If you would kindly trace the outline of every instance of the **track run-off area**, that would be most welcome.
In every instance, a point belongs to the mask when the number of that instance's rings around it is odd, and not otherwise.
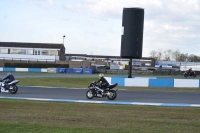
[[[13,95],[13,94],[3,92],[5,93],[0,93],[0,98],[16,99],[25,100],[38,100],[42,101],[63,102],[74,102],[91,103],[114,104],[137,105],[141,105],[164,106],[168,106],[191,107],[200,107],[200,92],[177,92],[155,91],[146,91],[142,90],[141,92],[138,88],[138,90],[127,90],[119,89],[117,92],[117,98],[114,100],[109,100],[105,97],[106,98],[98,98],[88,99],[86,98],[86,94],[87,88],[76,88],[54,87],[46,87],[40,86],[34,85],[36,86],[18,86],[19,89],[17,93]],[[34,78],[41,77],[72,77],[74,78],[79,77],[80,79],[81,75],[83,78],[88,77],[95,77],[98,75],[83,75],[69,74],[54,74],[20,73],[14,73],[15,77],[25,78],[29,78],[34,77]],[[1,78],[5,76],[5,73],[0,73]],[[180,77],[176,77],[174,78],[178,78]]]

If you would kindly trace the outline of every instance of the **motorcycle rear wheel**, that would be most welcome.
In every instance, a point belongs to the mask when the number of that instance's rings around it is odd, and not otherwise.
[[[111,94],[106,97],[110,100],[114,100],[117,96],[117,92],[115,90],[110,90],[109,93]]]
[[[13,94],[17,93],[18,89],[19,88],[15,85],[13,86],[9,86],[13,88],[8,90],[11,92],[9,93]]]
[[[86,95],[86,96],[88,99],[92,99],[94,96],[94,94],[92,90],[87,90]]]

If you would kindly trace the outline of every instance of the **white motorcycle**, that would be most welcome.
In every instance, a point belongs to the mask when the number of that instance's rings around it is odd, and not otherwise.
[[[1,88],[0,92],[11,92],[9,93],[13,94],[17,93],[18,89],[17,85],[15,84],[19,83],[19,80],[15,80],[9,83],[7,83],[6,82],[5,80],[0,80],[0,88]],[[7,86],[6,88],[6,83],[7,85]]]

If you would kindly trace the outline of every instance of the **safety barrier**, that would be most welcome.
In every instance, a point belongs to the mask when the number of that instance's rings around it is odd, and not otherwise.
[[[1,66],[0,71],[7,72],[47,72],[47,69],[43,68],[12,68],[6,67],[2,67]]]
[[[152,87],[169,88],[200,88],[200,80],[198,79],[181,79],[165,78],[147,77],[135,77],[131,78],[121,77],[117,77],[113,76],[115,77],[105,77],[108,81],[111,84],[118,83],[118,86],[124,86],[141,87]]]
[[[1,69],[0,67],[0,71],[7,72],[42,72],[57,73],[64,73],[79,74],[93,74],[94,72],[94,70],[89,68],[46,68],[48,69],[44,68],[16,68],[6,67],[2,67]]]
[[[47,72],[50,73],[56,73],[57,69],[55,68],[47,68]]]
[[[94,70],[89,68],[57,68],[56,72],[59,73],[67,73],[80,74],[93,74],[94,72]]]

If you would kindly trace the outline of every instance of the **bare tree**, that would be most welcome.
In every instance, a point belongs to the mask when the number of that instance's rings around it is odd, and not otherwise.
[[[159,50],[158,50],[157,54],[158,60],[162,60],[162,54],[163,56],[162,51],[162,49],[161,49]]]
[[[177,50],[174,51],[170,49],[166,50],[162,52],[162,49],[157,50],[159,51],[153,50],[150,52],[150,57],[151,57],[157,60],[164,60],[169,61],[173,60],[178,61],[186,61],[186,56],[185,54],[179,52],[181,51]],[[191,54],[188,56],[188,60],[187,61],[193,62],[197,62],[200,61],[200,57],[193,54]]]
[[[174,52],[170,49],[167,50],[168,58],[169,62],[172,58],[172,54]]]
[[[194,55],[192,54],[191,53],[188,57],[188,61],[190,62],[194,62]]]
[[[177,50],[173,52],[172,53],[172,58],[176,61],[180,61],[178,60],[180,56],[180,52],[181,51]]]
[[[151,57],[157,60],[158,59],[157,54],[158,53],[154,50],[153,49],[150,53],[150,57]]]
[[[181,53],[177,60],[178,61],[185,61],[186,56],[184,55],[186,54]]]
[[[200,62],[200,57],[198,56],[194,57],[196,58],[196,62]]]
[[[188,57],[188,61],[193,62],[200,62],[200,57],[194,54],[190,54]]]
[[[164,56],[164,60],[170,61],[171,59],[172,54],[172,50],[168,49],[169,50],[166,50],[163,52]]]
[[[198,56],[194,55],[194,62],[197,62],[198,60]]]

